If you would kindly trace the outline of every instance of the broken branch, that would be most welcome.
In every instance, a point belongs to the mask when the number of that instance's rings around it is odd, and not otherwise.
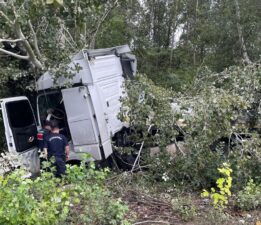
[[[160,224],[168,224],[169,225],[169,222],[162,221],[158,221],[146,220],[148,221],[143,221],[134,223],[133,225],[146,224],[153,224],[151,223]]]
[[[134,170],[138,160],[139,160],[141,152],[142,148],[143,150],[144,141],[143,141],[140,148],[137,156],[134,163],[131,171],[132,174]]]
[[[23,41],[26,39],[1,39],[0,37],[0,42],[5,42],[14,43]]]
[[[25,56],[14,53],[1,48],[0,47],[0,52],[1,52],[8,55],[12,56],[19,59],[28,60],[29,58],[29,56]]]

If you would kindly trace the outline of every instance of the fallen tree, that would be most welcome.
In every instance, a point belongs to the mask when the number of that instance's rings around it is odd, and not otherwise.
[[[122,111],[121,118],[129,121],[135,131],[130,137],[135,143],[144,141],[143,160],[148,163],[155,178],[160,179],[167,176],[169,180],[179,182],[184,181],[192,183],[194,187],[205,187],[211,184],[217,177],[216,169],[225,161],[231,162],[235,178],[235,190],[243,186],[252,177],[260,183],[261,141],[259,134],[261,77],[260,79],[260,64],[253,64],[245,67],[232,67],[221,73],[213,73],[209,70],[205,70],[199,73],[191,87],[182,93],[174,93],[156,86],[144,76],[139,76],[135,82],[127,83],[128,97],[122,101],[125,107]],[[170,157],[166,146],[177,141],[181,131],[187,150],[185,155],[179,150],[175,157]],[[148,148],[157,146],[158,150],[156,157],[150,157]],[[179,106],[179,110],[172,111],[171,106],[173,99]],[[186,126],[180,127],[180,118]],[[152,127],[156,128],[152,133]]]

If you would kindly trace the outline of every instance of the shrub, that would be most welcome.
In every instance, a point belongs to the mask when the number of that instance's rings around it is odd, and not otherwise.
[[[95,170],[95,167],[93,163],[91,163],[88,169],[83,164],[79,167],[75,166],[68,167],[68,174],[65,179],[69,183],[73,184],[73,187],[71,187],[71,191],[75,194],[78,202],[72,211],[71,210],[67,219],[67,224],[89,224],[96,225],[103,224],[114,225],[123,224],[121,225],[130,224],[123,218],[128,210],[128,207],[124,205],[120,199],[113,199],[110,194],[108,190],[104,185],[104,181],[109,170],[106,169],[102,171]]]
[[[232,186],[232,178],[231,176],[232,170],[229,165],[230,164],[224,163],[223,164],[222,168],[218,168],[219,173],[222,174],[223,177],[218,178],[216,182],[218,190],[217,190],[213,187],[212,186],[210,194],[207,190],[203,190],[202,194],[200,195],[203,197],[210,197],[215,208],[218,208],[223,209],[228,203],[228,199],[231,195],[231,191],[230,190]]]
[[[127,118],[134,129],[139,130],[133,140],[138,142],[145,141],[144,147],[155,146],[161,147],[160,155],[152,159],[149,154],[143,154],[142,158],[150,165],[150,169],[153,179],[160,180],[167,175],[169,184],[172,180],[178,183],[188,182],[193,189],[212,187],[218,177],[216,169],[225,162],[229,162],[233,171],[233,191],[237,191],[243,188],[251,176],[255,182],[261,182],[261,165],[260,161],[261,155],[261,140],[258,133],[261,107],[259,103],[261,90],[261,68],[258,63],[244,67],[232,67],[221,73],[213,73],[206,69],[199,73],[190,89],[185,93],[175,93],[158,87],[144,76],[138,76],[136,80],[127,84],[128,97],[123,100],[123,110],[121,114],[122,119]],[[165,146],[176,139],[178,133],[176,127],[184,136],[184,140],[187,150],[185,155],[178,152],[175,157],[168,155]],[[170,103],[174,96],[180,112],[171,109]],[[158,128],[156,135],[151,135],[148,131],[152,125]],[[179,127],[179,119],[183,119],[183,126]],[[189,109],[185,113],[183,109]]]
[[[219,225],[229,225],[234,224],[231,222],[235,222],[232,217],[228,214],[226,214],[223,210],[212,208],[208,211],[209,212],[203,214],[203,218],[199,225],[214,225],[212,224]]]
[[[29,225],[38,224],[55,224],[59,221],[64,221],[69,211],[69,206],[72,200],[69,194],[69,189],[65,189],[57,188],[60,182],[51,175],[46,173],[34,180],[31,180],[23,177],[26,173],[23,169],[17,170],[9,174],[5,177],[0,177],[0,199],[1,203],[0,210],[0,224],[25,224]]]
[[[196,151],[189,151],[186,155],[178,154],[175,158],[171,158],[169,155],[162,153],[158,157],[148,160],[148,164],[153,165],[150,169],[151,174],[153,179],[160,180],[164,173],[168,175],[169,179],[169,182],[173,182],[177,184],[185,185],[189,189],[197,190],[203,188],[209,188],[213,184],[218,177],[218,173],[216,168],[220,166],[224,160],[223,156],[210,151],[208,150]]]
[[[27,171],[20,169],[14,171],[4,176],[0,176],[0,224],[21,225],[25,224],[30,225],[38,224],[40,225],[67,224],[84,223],[96,225],[101,224],[115,225],[118,224],[128,224],[123,218],[128,208],[119,200],[113,199],[104,184],[104,180],[108,171],[96,171],[92,163],[88,170],[83,164],[79,167],[75,166],[68,166],[68,175],[62,179],[55,178],[52,173],[47,172],[43,172],[40,177],[33,180],[25,178]]]
[[[237,198],[237,206],[244,210],[249,210],[256,209],[261,207],[261,184],[257,185],[259,184],[254,183],[253,179],[250,179],[245,188],[238,193]]]
[[[172,199],[171,203],[172,205],[173,211],[177,213],[182,219],[182,220],[187,221],[192,220],[196,215],[196,207],[192,202],[191,197],[187,196],[185,197],[179,197]]]

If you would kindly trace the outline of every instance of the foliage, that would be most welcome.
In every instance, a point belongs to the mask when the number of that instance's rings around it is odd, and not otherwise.
[[[254,183],[253,179],[250,179],[246,186],[243,190],[239,191],[237,195],[237,204],[241,209],[246,210],[251,210],[256,209],[261,207],[261,184],[258,184]]]
[[[68,166],[68,175],[62,179],[53,177],[53,173],[43,172],[40,177],[33,180],[24,177],[27,171],[19,169],[5,176],[0,176],[0,198],[2,203],[0,209],[0,224],[7,224],[75,224],[75,222],[91,224],[109,224],[113,225],[120,224],[129,224],[123,219],[128,207],[123,205],[121,201],[112,199],[108,191],[103,184],[107,171],[96,171],[92,163],[88,169],[83,165],[79,167],[75,166]]]
[[[219,209],[211,208],[208,212],[203,214],[203,219],[201,223],[198,224],[202,225],[213,225],[211,224],[220,225],[228,225],[232,224],[233,221],[234,223],[234,218],[230,218],[232,217],[230,215],[225,213],[223,210]]]
[[[260,140],[258,132],[259,130],[258,126],[260,117],[259,110],[259,94],[261,89],[260,74],[260,64],[243,67],[233,67],[218,74],[208,71],[201,72],[193,84],[191,89],[178,100],[183,107],[191,107],[192,113],[183,117],[186,121],[185,134],[186,143],[191,151],[187,156],[179,159],[175,159],[176,162],[173,177],[181,178],[185,176],[192,180],[194,185],[198,182],[202,184],[208,179],[210,184],[217,176],[213,169],[220,166],[224,162],[228,160],[234,172],[234,188],[239,189],[243,186],[251,176],[260,181],[260,176],[256,173],[260,166]],[[209,152],[211,148],[213,152]],[[254,84],[254,87],[249,84]]]
[[[233,191],[237,191],[244,187],[251,176],[255,182],[260,182],[260,163],[261,145],[258,126],[260,118],[259,107],[259,95],[261,88],[259,63],[244,67],[232,67],[219,74],[206,70],[200,71],[189,90],[185,93],[175,93],[157,87],[150,81],[142,76],[138,76],[137,79],[126,85],[128,97],[123,100],[123,111],[120,118],[130,121],[131,127],[141,132],[132,133],[132,140],[139,142],[145,140],[145,147],[159,145],[161,150],[156,156],[150,157],[149,151],[144,150],[142,156],[146,163],[150,165],[150,178],[162,181],[162,177],[168,177],[168,183],[174,182],[178,184],[184,183],[193,189],[210,188],[219,177],[217,170],[224,162],[229,162],[233,171]],[[179,131],[184,135],[184,141],[185,151],[177,151],[175,157],[167,152],[166,145],[177,138]],[[152,123],[158,129],[153,136],[148,130]],[[171,101],[175,102],[178,107],[171,108]],[[182,118],[183,126],[179,126]]]
[[[208,149],[207,150],[197,151],[190,151],[185,155],[179,154],[173,158],[169,157],[169,155],[162,153],[159,157],[153,158],[149,161],[152,165],[156,165],[151,168],[151,178],[158,180],[158,177],[162,176],[163,172],[167,174],[169,178],[169,183],[173,182],[177,185],[185,186],[188,190],[197,190],[203,188],[210,188],[215,181],[218,177],[218,173],[216,168],[220,166],[225,159],[225,157],[221,154],[213,152]]]
[[[185,197],[178,197],[171,200],[172,207],[174,211],[174,212],[178,213],[179,216],[185,221],[189,221],[193,219],[196,215],[196,207],[192,202],[191,197],[187,196]]]
[[[260,67],[258,64],[249,66],[243,68],[239,67],[232,67],[219,74],[213,73],[207,70],[200,74],[195,80],[191,90],[187,93],[187,97],[181,99],[181,104],[192,108],[193,112],[189,118],[188,116],[188,132],[190,133],[194,143],[194,147],[203,149],[207,147],[217,139],[224,137],[231,139],[232,133],[240,135],[240,134],[248,132],[250,128],[254,128],[259,116],[258,111],[259,91],[261,87],[260,76]],[[254,84],[254,89],[253,86],[249,84]]]
[[[32,83],[44,72],[48,69],[55,76],[65,75],[68,70],[67,66],[70,61],[70,57],[78,51],[93,44],[101,23],[104,21],[103,14],[115,6],[113,1],[96,1],[98,0],[84,1],[57,0],[49,1],[31,1],[12,0],[0,2],[0,54],[0,58],[5,60],[0,60],[1,72],[0,70],[1,79],[4,83],[11,79],[19,80],[24,77],[28,77]],[[29,84],[34,87],[35,83]]]
[[[134,141],[138,142],[145,139],[147,145],[154,145],[163,146],[167,143],[174,138],[177,133],[174,129],[172,129],[175,122],[177,120],[176,115],[173,114],[171,109],[170,102],[172,94],[171,91],[162,88],[156,85],[144,75],[139,75],[133,80],[127,81],[126,84],[127,95],[122,101],[123,106],[121,112],[119,116],[121,120],[129,123],[135,130]],[[155,126],[158,130],[155,135],[151,135],[151,131]]]
[[[225,208],[228,203],[228,197],[232,196],[231,195],[231,191],[230,190],[232,186],[232,176],[231,178],[232,169],[231,169],[229,164],[225,163],[223,163],[223,167],[222,168],[218,168],[218,171],[224,176],[222,177],[217,179],[216,183],[219,190],[217,192],[216,189],[212,187],[211,189],[211,193],[210,194],[207,190],[203,190],[202,194],[200,195],[203,197],[209,197],[212,199],[214,207],[217,208]]]
[[[4,174],[9,172],[15,169],[15,168],[19,168],[19,167],[23,166],[22,159],[18,154],[14,154],[7,152],[2,152],[0,158],[0,175],[2,175],[3,177]]]
[[[59,184],[59,181],[50,178],[51,174],[45,174],[35,180],[26,179],[20,178],[26,173],[22,170],[16,170],[11,174],[1,178],[1,192],[0,196],[2,204],[0,211],[0,222],[3,224],[54,224],[65,219],[69,211],[71,200],[69,194],[69,190],[63,190],[55,186]]]
[[[161,86],[165,88],[170,88],[177,92],[184,90],[182,89],[185,85],[189,85],[192,82],[196,72],[191,66],[184,68],[180,66],[179,54],[171,49],[148,48],[150,49],[144,49],[140,50],[140,49],[135,50],[135,53],[138,59],[139,72],[142,73],[147,74],[148,78],[150,78],[157,86]]]

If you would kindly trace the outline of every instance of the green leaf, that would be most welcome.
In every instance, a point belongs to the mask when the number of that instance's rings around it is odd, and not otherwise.
[[[63,5],[63,0],[55,0],[58,4]]]

